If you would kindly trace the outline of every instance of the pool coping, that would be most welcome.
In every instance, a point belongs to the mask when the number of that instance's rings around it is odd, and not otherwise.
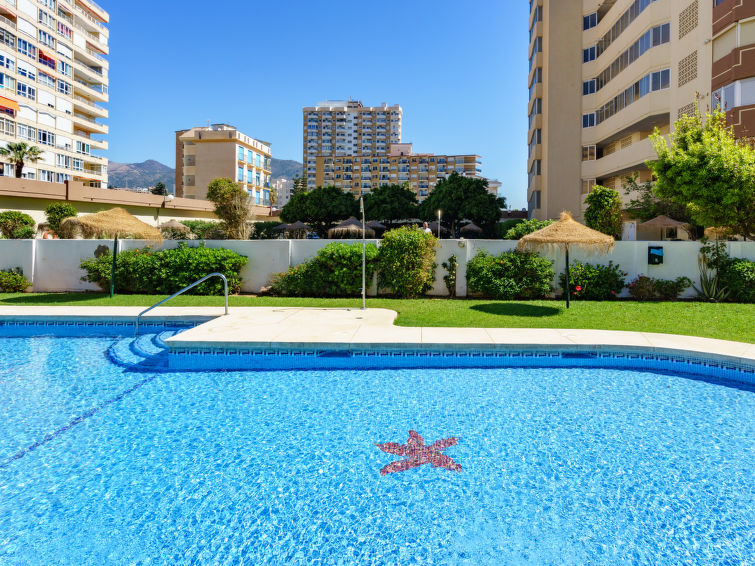
[[[143,318],[145,323],[194,323],[193,327],[165,341],[172,352],[245,350],[250,351],[324,352],[349,352],[410,350],[420,352],[490,352],[509,353],[519,351],[550,352],[611,352],[702,356],[755,369],[755,344],[690,336],[637,332],[576,329],[418,327],[394,326],[397,312],[387,309],[372,309],[297,307],[234,307],[228,316],[222,316],[223,310],[217,307],[159,307]],[[0,306],[0,323],[103,323],[126,324],[133,322],[144,307]]]

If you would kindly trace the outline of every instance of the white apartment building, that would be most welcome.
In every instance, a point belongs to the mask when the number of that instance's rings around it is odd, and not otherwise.
[[[40,147],[43,151],[42,159],[36,163],[27,163],[22,171],[25,178],[59,183],[72,179],[94,187],[107,187],[107,160],[96,153],[109,147],[104,137],[109,129],[101,121],[109,116],[102,104],[108,102],[108,12],[91,0],[0,0],[0,146],[10,142],[22,142]],[[4,162],[1,175],[14,176],[14,167]]]
[[[389,106],[385,103],[375,107],[364,107],[360,101],[320,101],[316,106],[303,108],[303,175],[307,180],[307,189],[312,190],[317,186],[317,157],[329,157],[359,155],[387,156],[393,143],[401,143],[402,108],[398,105]]]
[[[288,203],[293,195],[294,183],[293,179],[279,178],[271,182],[272,191],[276,196],[275,206],[280,209]]]

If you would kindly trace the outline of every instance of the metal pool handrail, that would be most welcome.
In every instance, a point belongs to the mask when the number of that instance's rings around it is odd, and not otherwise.
[[[229,315],[228,298],[228,284],[226,276],[218,272],[214,272],[204,277],[185,287],[177,292],[155,304],[141,312],[136,318],[135,327],[135,336],[138,336],[139,322],[142,316],[154,309],[174,298],[195,287],[208,279],[216,276],[222,278],[224,285],[225,309],[224,315]]]

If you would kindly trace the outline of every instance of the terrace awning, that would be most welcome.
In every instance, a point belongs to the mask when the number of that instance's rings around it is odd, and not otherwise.
[[[18,103],[15,101],[4,97],[0,97],[0,107],[12,110],[16,113],[18,113],[20,109]]]

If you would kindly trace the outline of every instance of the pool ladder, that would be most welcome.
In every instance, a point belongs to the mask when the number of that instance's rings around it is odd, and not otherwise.
[[[134,336],[138,336],[140,319],[148,312],[160,306],[174,298],[195,287],[208,279],[215,277],[220,277],[223,281],[224,287],[225,309],[224,315],[229,315],[228,298],[228,284],[226,276],[219,272],[215,272],[205,276],[168,297],[155,304],[141,312],[136,318],[135,325],[135,332]]]

